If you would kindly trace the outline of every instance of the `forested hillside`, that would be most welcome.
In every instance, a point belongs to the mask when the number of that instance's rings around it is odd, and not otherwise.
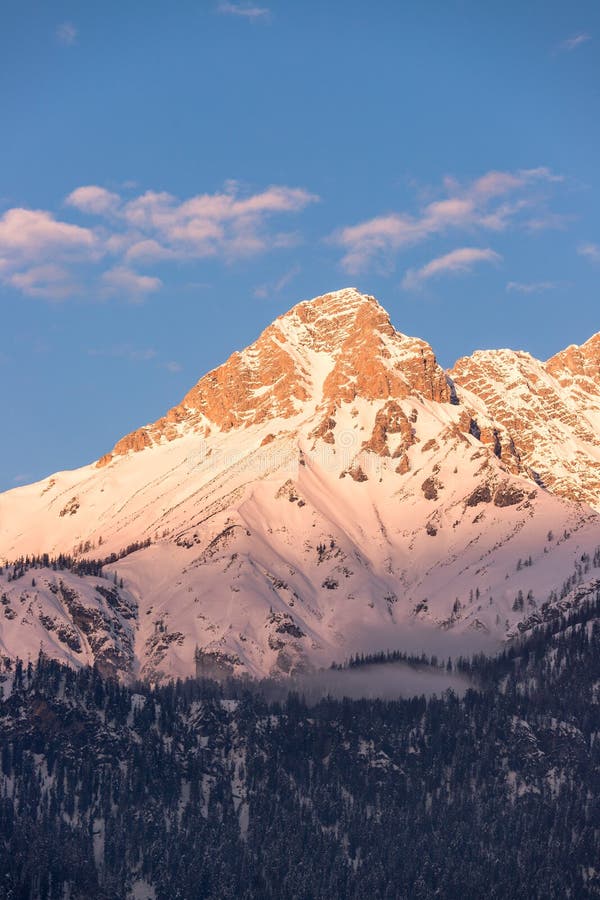
[[[0,898],[37,898],[186,898],[473,898],[583,898],[600,896],[600,625],[598,596],[570,614],[534,630],[493,661],[482,657],[457,664],[475,686],[464,694],[388,701],[323,699],[309,706],[296,692],[283,702],[266,699],[270,689],[232,680],[224,684],[191,680],[154,688],[142,684],[130,689],[87,668],[76,672],[44,658],[26,668],[18,663],[4,685],[5,697],[1,705],[2,763],[0,810]]]

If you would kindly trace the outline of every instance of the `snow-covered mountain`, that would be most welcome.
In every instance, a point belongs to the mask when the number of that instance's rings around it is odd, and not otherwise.
[[[231,670],[257,675],[323,665],[365,649],[400,647],[417,639],[438,647],[440,633],[501,639],[584,594],[600,561],[600,335],[541,364],[526,353],[505,350],[477,352],[445,373],[427,342],[398,333],[376,299],[347,288],[299,304],[268,327],[254,344],[202,378],[167,416],[126,436],[95,463],[0,495],[0,653],[7,658],[45,652],[76,664],[96,661],[105,671],[152,678]],[[89,561],[109,558],[100,577]],[[76,559],[55,561],[61,553]]]

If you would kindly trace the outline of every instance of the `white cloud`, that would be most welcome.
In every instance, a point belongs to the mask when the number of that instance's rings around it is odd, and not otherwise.
[[[121,203],[121,199],[119,195],[97,186],[90,185],[79,187],[66,197],[65,203],[78,209],[83,212],[99,215],[115,212]]]
[[[274,216],[299,212],[320,198],[304,189],[281,186],[272,186],[263,191],[243,197],[236,182],[228,182],[225,191],[209,194],[197,194],[181,201],[168,192],[148,191],[124,203],[119,195],[91,185],[78,188],[66,198],[66,203],[82,211],[95,214],[109,220],[111,231],[106,240],[107,248],[118,253],[123,251],[127,260],[197,259],[220,256],[230,259],[258,254],[274,247],[288,247],[297,242],[297,235],[279,232],[271,233],[267,228],[268,220]]]
[[[397,253],[404,248],[420,243],[433,236],[453,231],[471,232],[480,231],[502,231],[517,224],[523,226],[523,213],[537,204],[537,199],[532,193],[533,186],[541,181],[552,182],[562,179],[544,166],[533,169],[505,172],[493,170],[463,186],[450,177],[444,178],[444,187],[449,195],[422,205],[417,213],[393,212],[342,228],[333,234],[329,239],[343,249],[342,265],[350,274],[357,274],[373,266],[391,269]]]
[[[62,266],[54,264],[48,264],[32,267],[27,270],[13,273],[6,278],[7,282],[28,296],[59,300],[67,299],[78,291],[78,286],[72,279],[70,272]]]
[[[427,237],[427,231],[420,223],[400,214],[391,214],[384,216],[379,216],[356,225],[343,228],[331,238],[346,251],[342,259],[342,265],[349,273],[356,274],[365,269],[373,262],[381,261],[388,262],[389,255],[403,247],[417,243]]]
[[[242,3],[228,2],[228,0],[222,0],[218,4],[216,9],[218,13],[226,15],[231,15],[245,18],[251,21],[267,20],[270,16],[270,12],[269,8],[252,5],[248,3]]]
[[[522,282],[509,281],[506,286],[506,291],[519,293],[528,295],[531,294],[540,293],[559,288],[559,283],[549,281],[524,283]]]
[[[103,252],[96,236],[91,230],[55,219],[48,211],[13,208],[6,211],[0,219],[0,282],[29,296],[54,300],[66,299],[80,290],[70,270],[73,265],[99,261]]]
[[[174,251],[163,246],[153,239],[145,239],[136,242],[126,249],[125,257],[128,261],[137,260],[151,260],[158,261],[172,259],[178,257]]]
[[[106,295],[124,295],[135,302],[141,301],[146,294],[152,293],[160,289],[162,285],[160,278],[139,274],[124,266],[117,266],[103,273],[102,280]]]
[[[591,40],[591,35],[585,32],[581,32],[574,35],[561,43],[560,48],[569,52],[573,51],[585,43]]]
[[[125,292],[138,298],[161,287],[160,279],[133,271],[136,263],[157,264],[177,260],[190,261],[214,257],[229,262],[280,248],[288,248],[300,242],[299,234],[275,229],[270,221],[284,215],[296,214],[320,199],[305,189],[278,185],[250,194],[243,193],[237,183],[229,181],[221,192],[193,195],[182,200],[166,192],[147,191],[126,201],[117,193],[96,185],[82,185],[65,197],[65,206],[98,220],[91,228],[59,220],[50,211],[11,208],[0,217],[0,282],[15,287],[33,296],[64,297],[75,292],[74,277],[61,281],[48,265],[69,266],[81,276],[77,280],[87,284],[100,281],[102,294]],[[98,273],[97,264],[106,259],[110,260],[108,271]]]
[[[176,361],[168,361],[164,366],[165,369],[172,374],[176,374],[182,371],[182,365]]]
[[[78,34],[78,30],[73,23],[66,21],[57,26],[55,34],[60,43],[66,46],[70,46],[76,43]]]
[[[483,175],[474,182],[471,188],[470,193],[477,196],[488,198],[502,195],[522,186],[524,181],[527,177],[526,173],[521,172],[517,174],[493,170]],[[537,173],[543,170],[541,169],[536,170]]]
[[[121,214],[128,226],[138,232],[140,239],[129,252],[134,256],[147,254],[164,258],[168,254],[184,257],[199,258],[221,255],[231,258],[257,254],[267,249],[272,240],[265,230],[267,220],[274,215],[298,212],[320,198],[303,189],[275,186],[245,198],[239,196],[237,185],[231,182],[226,192],[193,196],[181,202],[168,193],[149,191],[124,205]]]
[[[224,192],[196,195],[181,201],[168,193],[148,191],[125,204],[119,212],[125,226],[135,238],[127,252],[128,259],[147,258],[161,261],[170,258],[197,259],[220,256],[230,260],[259,254],[269,249],[289,245],[296,238],[287,234],[271,233],[267,227],[269,219],[274,216],[299,212],[320,198],[304,189],[281,186],[272,186],[261,192],[245,197],[241,196],[237,185],[231,181]]]
[[[582,245],[578,249],[578,254],[590,260],[592,263],[600,263],[600,244],[587,243]]]
[[[419,269],[411,269],[407,271],[402,283],[403,289],[418,289],[425,281],[443,274],[462,274],[470,272],[475,264],[483,262],[499,263],[502,258],[499,254],[488,248],[484,249],[469,247],[462,247],[434,259]]]
[[[49,253],[53,255],[86,254],[92,251],[96,244],[96,238],[91,230],[57,220],[47,211],[13,208],[6,211],[0,219],[0,258],[9,262],[16,257],[20,259],[36,259]]]

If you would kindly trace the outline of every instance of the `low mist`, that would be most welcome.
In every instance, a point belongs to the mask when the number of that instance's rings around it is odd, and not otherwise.
[[[475,654],[482,653],[493,656],[501,650],[503,642],[484,631],[469,630],[465,631],[458,631],[454,629],[444,630],[436,626],[417,622],[408,622],[393,630],[388,626],[374,626],[362,629],[360,635],[360,646],[355,648],[349,646],[339,652],[336,662],[342,663],[357,652],[367,655],[382,652],[403,651],[409,655],[418,656],[424,653],[427,657],[436,656],[445,661],[450,657],[455,659],[461,656],[469,658]]]
[[[400,661],[398,662],[376,663],[341,669],[331,669],[303,675],[296,675],[282,681],[266,680],[254,683],[250,688],[261,693],[270,701],[284,701],[290,693],[296,693],[311,704],[328,697],[338,700],[346,698],[355,700],[362,699],[373,699],[392,700],[424,695],[428,697],[435,695],[439,696],[450,689],[461,697],[473,683],[466,676],[438,668]]]

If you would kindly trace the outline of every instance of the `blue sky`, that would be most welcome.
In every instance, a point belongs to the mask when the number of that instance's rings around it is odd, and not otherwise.
[[[165,413],[201,375],[253,340],[274,317],[302,299],[352,284],[380,298],[398,329],[428,339],[444,365],[480,347],[521,347],[542,358],[599,330],[600,222],[600,6],[595,2],[370,2],[366,0],[283,2],[79,2],[4,0],[0,10],[0,307],[0,367],[5,423],[0,449],[0,490],[96,459],[126,432]]]

